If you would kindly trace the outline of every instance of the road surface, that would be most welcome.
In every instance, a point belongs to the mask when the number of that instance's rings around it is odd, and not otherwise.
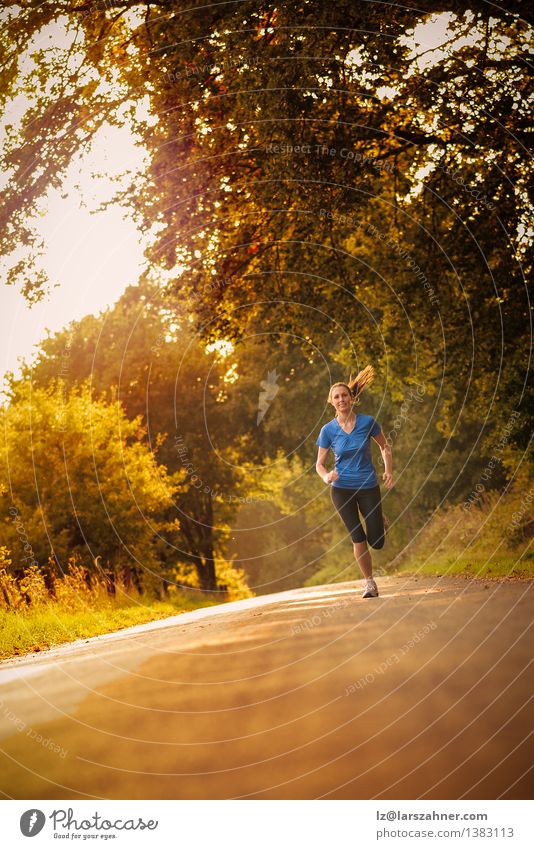
[[[1,792],[5,798],[26,799],[420,799],[530,799],[532,783],[532,583],[396,576],[379,579],[381,597],[362,601],[360,582],[300,589],[204,609],[0,665]]]

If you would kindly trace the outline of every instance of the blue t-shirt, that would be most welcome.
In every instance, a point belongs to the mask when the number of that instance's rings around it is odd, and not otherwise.
[[[357,413],[355,425],[350,434],[345,432],[335,418],[322,427],[316,443],[319,447],[332,449],[335,456],[335,469],[340,477],[331,486],[343,488],[366,489],[378,485],[378,480],[372,461],[370,438],[379,434],[381,430],[380,426],[372,416]]]

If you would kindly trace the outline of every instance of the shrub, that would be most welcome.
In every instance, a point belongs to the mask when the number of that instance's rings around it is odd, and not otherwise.
[[[12,561],[7,556],[9,553],[6,547],[0,546],[0,606],[5,609],[17,609],[25,603],[17,581],[9,571]]]
[[[521,560],[524,568],[527,556],[526,551],[534,530],[534,476],[532,467],[525,464],[503,491],[481,491],[475,499],[466,500],[460,505],[446,505],[437,509],[412,545],[408,547],[398,559],[403,565],[415,561],[438,564],[447,561],[460,563],[466,558],[474,562],[495,562],[501,560],[508,564],[507,571],[515,571],[514,564]]]
[[[224,589],[226,593],[226,599],[230,601],[253,597],[254,593],[250,589],[247,583],[244,570],[235,568],[231,562],[226,561],[216,558],[215,567],[217,583],[220,590]],[[188,563],[178,563],[174,571],[174,582],[179,585],[178,590],[182,587],[186,587],[200,590],[200,585],[197,573],[193,565]]]

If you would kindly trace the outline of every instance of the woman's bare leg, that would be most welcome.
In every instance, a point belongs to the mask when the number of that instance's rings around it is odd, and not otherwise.
[[[371,553],[369,552],[366,539],[362,542],[353,542],[354,554],[364,578],[368,579],[372,577],[372,560]]]

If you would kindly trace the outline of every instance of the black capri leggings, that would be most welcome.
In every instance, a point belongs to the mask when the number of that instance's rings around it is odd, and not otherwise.
[[[383,547],[385,541],[384,524],[381,503],[380,489],[378,485],[367,489],[351,489],[331,486],[331,498],[335,508],[341,517],[350,535],[353,542],[362,542],[367,540],[372,548],[379,549]],[[366,531],[364,531],[360,518],[360,512],[365,520]]]

